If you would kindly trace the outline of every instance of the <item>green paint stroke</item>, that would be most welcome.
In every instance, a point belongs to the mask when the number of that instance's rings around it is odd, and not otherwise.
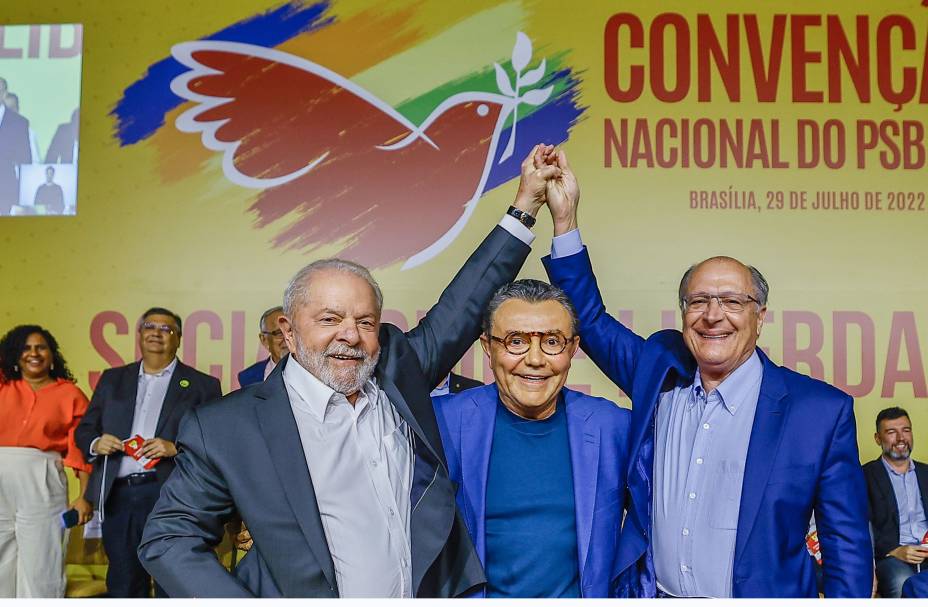
[[[500,93],[496,84],[495,68],[491,65],[481,71],[469,74],[455,80],[446,83],[419,97],[401,102],[396,109],[414,124],[421,124],[441,102],[454,94],[464,92],[487,92]],[[539,82],[531,86],[534,88],[546,86],[551,74],[564,68],[567,51],[565,51],[547,58],[546,73]],[[571,84],[568,78],[561,78],[553,83],[554,89],[546,104],[557,98]],[[531,115],[543,107],[520,104],[518,112],[521,119]],[[499,62],[509,75],[512,83],[515,74],[510,62]],[[538,61],[529,65],[525,71],[537,67]],[[512,123],[512,115],[506,121],[506,127]]]

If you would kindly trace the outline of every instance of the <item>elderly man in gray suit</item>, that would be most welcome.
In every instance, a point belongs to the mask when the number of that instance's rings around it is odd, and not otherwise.
[[[329,259],[312,263],[297,273],[286,290],[281,325],[290,351],[264,383],[246,388],[190,413],[177,436],[181,452],[146,527],[139,553],[144,565],[170,596],[399,597],[455,597],[485,582],[484,574],[455,505],[455,488],[450,480],[429,393],[480,334],[480,314],[497,288],[514,279],[530,250],[534,217],[544,200],[545,181],[561,171],[542,162],[553,148],[538,145],[523,163],[519,194],[505,217],[470,257],[419,325],[407,333],[380,321],[383,296],[367,269],[350,262]],[[237,510],[255,541],[233,576],[222,568],[209,548],[220,540],[225,520]]]

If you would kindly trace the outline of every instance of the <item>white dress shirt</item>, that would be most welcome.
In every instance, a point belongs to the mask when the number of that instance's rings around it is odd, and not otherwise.
[[[339,595],[344,598],[380,597],[409,598],[413,596],[411,580],[411,547],[409,531],[413,452],[408,426],[373,379],[364,385],[353,407],[345,396],[324,385],[291,357],[283,371],[283,378],[298,429],[335,572]]]
[[[132,424],[129,436],[120,438],[124,440],[138,435],[145,439],[155,438],[155,433],[167,390],[170,384],[170,380],[177,365],[177,357],[168,366],[154,374],[144,372],[144,363],[140,362],[139,369],[137,394]],[[124,477],[130,474],[148,472],[140,462],[132,457],[125,456],[121,458],[120,464],[117,472],[117,477]]]

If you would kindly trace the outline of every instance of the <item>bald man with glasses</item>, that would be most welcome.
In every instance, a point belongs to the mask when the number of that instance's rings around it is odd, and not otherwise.
[[[616,594],[633,597],[818,597],[815,572],[804,541],[813,512],[821,545],[825,597],[870,597],[873,563],[867,519],[867,495],[859,460],[852,398],[834,387],[774,364],[757,345],[767,311],[768,283],[757,269],[730,257],[712,257],[690,267],[682,276],[678,291],[683,331],[663,330],[643,339],[608,314],[594,276],[590,255],[580,239],[577,212],[580,189],[563,151],[555,155],[561,176],[548,182],[547,201],[555,223],[552,254],[543,260],[552,282],[564,289],[579,312],[579,330],[585,352],[610,379],[632,398],[633,436],[628,482],[631,502],[623,527],[616,569]],[[655,240],[657,247],[674,241],[669,232]]]
[[[485,571],[488,583],[481,596],[513,598],[608,597],[623,509],[628,447],[629,412],[609,401],[564,388],[573,357],[579,345],[574,308],[561,290],[538,280],[520,280],[500,288],[491,301],[485,315],[480,339],[494,375],[496,383],[433,399],[451,480],[458,484],[456,500]]]
[[[265,311],[259,319],[259,341],[269,354],[268,358],[259,361],[239,373],[237,377],[241,387],[263,382],[270,374],[282,358],[289,352],[281,329],[278,324],[278,320],[283,314],[282,306],[275,306]]]

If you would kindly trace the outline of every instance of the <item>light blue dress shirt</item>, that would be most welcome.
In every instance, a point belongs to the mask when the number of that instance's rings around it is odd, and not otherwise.
[[[672,596],[732,597],[732,572],[744,469],[763,373],[763,365],[755,353],[710,393],[704,392],[698,370],[692,384],[676,387],[660,395],[656,414],[652,504],[653,508],[653,554],[658,587]],[[580,252],[583,246],[578,229],[552,239],[552,258],[563,257]]]
[[[887,471],[894,492],[899,518],[899,545],[914,545],[921,544],[923,538],[928,530],[928,524],[922,502],[916,474],[914,464],[910,458],[908,470],[903,474],[896,472],[881,456],[881,461]]]

